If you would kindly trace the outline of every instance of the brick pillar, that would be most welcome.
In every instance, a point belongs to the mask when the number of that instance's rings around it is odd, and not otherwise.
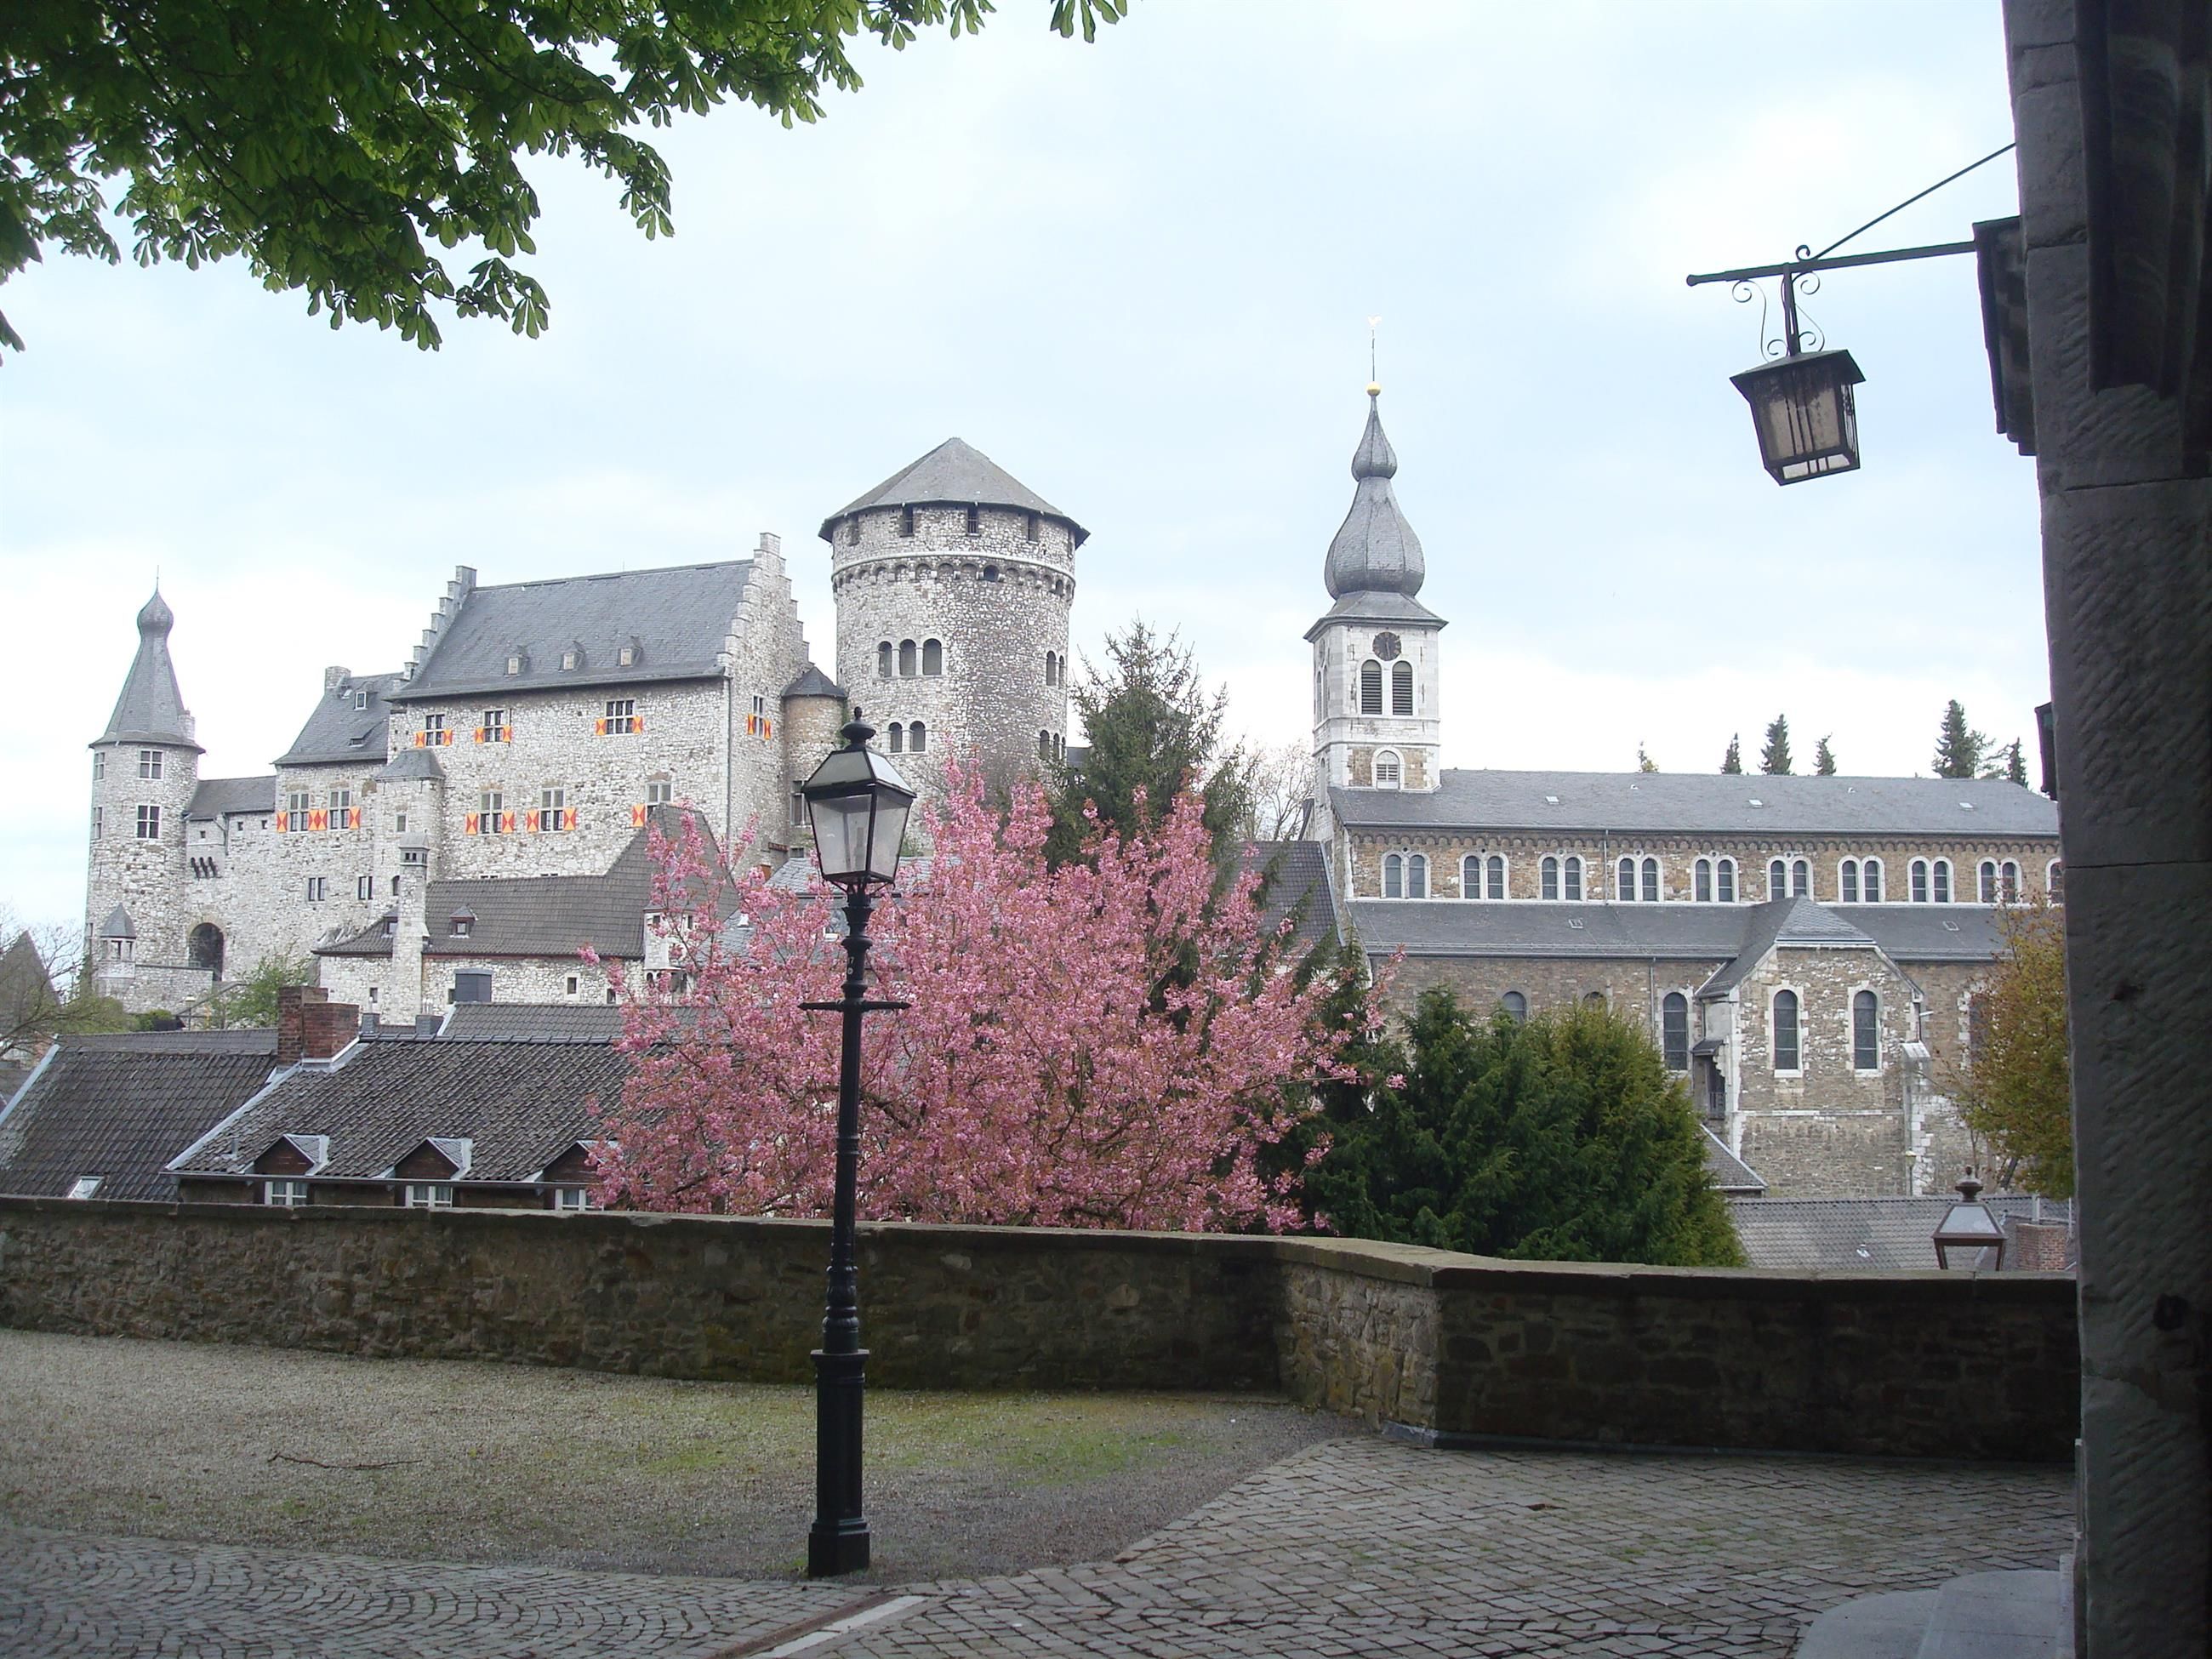
[[[2093,294],[2093,269],[2115,252],[2114,233],[2145,233],[2152,212],[2172,212],[2174,195],[2146,206],[2143,182],[2161,166],[2176,190],[2202,189],[2185,140],[2197,90],[2178,79],[2165,94],[2183,108],[2179,127],[2103,154],[2089,143],[2088,111],[2154,113],[2150,86],[2161,62],[2142,36],[2122,37],[2124,9],[2063,0],[2006,0],[2057,749],[2061,790],[2075,1133],[2080,1219],[2079,1303],[2082,1364],[2076,1648],[2083,1659],[2204,1659],[2212,1651],[2212,1231],[2203,1220],[2212,1148],[2212,481],[2191,452],[2181,403],[2147,385],[2099,384],[2092,377],[2101,352],[2139,324],[2141,278],[2170,268],[2162,263],[2127,272],[2130,281]],[[2111,64],[2139,78],[2124,82],[2125,106],[2108,101]],[[2129,29],[2184,13],[2130,12]],[[2201,306],[2200,268],[2182,276],[2197,291],[2182,297]]]

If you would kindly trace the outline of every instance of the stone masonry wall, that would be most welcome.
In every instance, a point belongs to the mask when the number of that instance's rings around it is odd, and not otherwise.
[[[2077,1407],[2072,1282],[2057,1274],[1805,1274],[1512,1263],[1360,1241],[897,1225],[860,1229],[861,1307],[871,1381],[893,1387],[1266,1389],[1429,1436],[2061,1460],[2070,1454]],[[803,1382],[818,1331],[826,1224],[740,1218],[232,1204],[161,1205],[0,1197],[0,1323],[20,1328],[308,1347],[371,1355],[496,1359],[680,1376]]]

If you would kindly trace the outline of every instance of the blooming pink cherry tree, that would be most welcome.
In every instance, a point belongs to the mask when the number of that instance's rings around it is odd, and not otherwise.
[[[1187,1230],[1286,1226],[1297,1221],[1297,1173],[1266,1175],[1263,1152],[1316,1109],[1299,1085],[1349,1074],[1322,1014],[1334,985],[1290,972],[1288,928],[1265,928],[1249,874],[1219,892],[1197,800],[1188,796],[1143,836],[1094,833],[1085,859],[1049,868],[1042,853],[1049,817],[1041,791],[1018,790],[1005,821],[986,803],[980,779],[954,774],[946,805],[928,820],[933,855],[910,863],[874,920],[873,993],[908,1000],[907,1012],[870,1016],[866,1028],[860,1210],[865,1218]],[[633,1071],[602,1159],[607,1203],[652,1209],[808,1216],[827,1213],[831,1195],[838,1022],[799,1005],[835,998],[842,969],[840,896],[817,884],[802,893],[716,864],[695,829],[680,839],[655,838],[657,924],[690,983],[679,994],[626,986],[624,1038]]]

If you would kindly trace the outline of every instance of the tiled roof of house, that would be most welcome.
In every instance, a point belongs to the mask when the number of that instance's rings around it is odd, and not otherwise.
[[[963,441],[955,436],[938,446],[823,521],[819,533],[823,540],[830,540],[833,526],[852,514],[872,509],[921,505],[982,505],[1036,512],[1068,524],[1079,547],[1090,532]]]
[[[749,560],[471,588],[413,678],[386,693],[393,703],[471,695],[497,696],[520,691],[712,678],[721,672],[720,659],[753,566]],[[562,670],[562,654],[580,646],[580,665]],[[635,647],[635,660],[624,666],[619,658],[624,647]],[[522,659],[519,673],[506,672],[514,656]]]
[[[1247,842],[1243,851],[1243,868],[1259,870],[1262,878],[1261,903],[1263,928],[1271,933],[1286,919],[1295,920],[1291,951],[1299,957],[1337,935],[1337,920],[1328,879],[1327,850],[1323,843],[1310,840]]]
[[[451,1010],[437,1036],[439,1041],[498,1041],[512,1042],[612,1042],[623,1034],[623,1010],[618,1006],[566,1004],[458,1004]]]
[[[1446,769],[1435,792],[1332,788],[1332,811],[1340,822],[1357,827],[1408,827],[1609,832],[1619,839],[1645,834],[1740,834],[1769,838],[1826,834],[2049,836],[2056,846],[2057,810],[2054,801],[2002,780],[1699,774],[1477,770]]]
[[[185,810],[188,819],[216,819],[227,815],[245,813],[271,814],[275,810],[276,778],[273,774],[253,777],[200,780]]]
[[[327,1137],[320,1177],[375,1179],[427,1140],[465,1141],[468,1177],[479,1182],[527,1181],[578,1140],[592,1138],[603,1111],[618,1103],[628,1062],[608,1042],[465,1041],[448,1036],[432,1042],[362,1043],[349,1050],[339,1064],[301,1066],[200,1137],[172,1166],[178,1173],[221,1176],[241,1174],[284,1135]]]
[[[387,753],[390,712],[386,695],[401,683],[399,674],[350,676],[322,694],[289,749],[276,763],[281,766],[347,763],[382,765]],[[356,692],[368,693],[366,708],[356,708]]]
[[[1933,1235],[1956,1197],[1945,1195],[1844,1198],[1729,1197],[1729,1212],[1751,1267],[1794,1270],[1875,1271],[1936,1270]],[[1981,1202],[2000,1218],[2027,1218],[2038,1203],[2029,1195],[1983,1195]],[[2040,1202],[2043,1219],[2063,1223],[2069,1218],[2070,1206],[2045,1199]]]
[[[276,1035],[267,1029],[210,1032],[161,1032],[61,1038],[0,1119],[0,1192],[64,1196],[80,1176],[101,1176],[97,1198],[164,1200],[175,1197],[175,1183],[163,1167],[266,1083],[274,1062]]]

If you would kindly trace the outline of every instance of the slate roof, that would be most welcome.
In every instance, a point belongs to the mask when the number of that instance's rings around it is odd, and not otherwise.
[[[1380,623],[1419,623],[1442,628],[1446,623],[1412,596],[1394,592],[1358,591],[1342,595],[1309,629],[1304,637],[1310,641],[1332,623],[1346,620]]]
[[[200,780],[186,808],[186,817],[192,819],[215,819],[232,814],[271,814],[275,811],[276,779],[274,774],[253,777]]]
[[[1379,421],[1379,388],[1370,387],[1368,418],[1350,470],[1356,482],[1354,499],[1328,551],[1324,568],[1325,585],[1333,599],[1351,593],[1394,592],[1409,597],[1419,592],[1425,577],[1422,544],[1401,512],[1391,483],[1399,463]]]
[[[1731,991],[1776,945],[1870,947],[1875,943],[1870,935],[1805,896],[1770,901],[1753,907],[1739,954],[1699,988],[1700,997]]]
[[[265,1085],[274,1062],[276,1034],[264,1029],[207,1032],[159,1032],[61,1038],[0,1118],[0,1192],[64,1197],[79,1176],[100,1176],[100,1199],[169,1200],[176,1195],[175,1183],[163,1166]]]
[[[1729,1212],[1750,1267],[1799,1271],[1882,1271],[1936,1270],[1932,1236],[1955,1199],[1955,1194],[1851,1198],[1729,1197]],[[1982,1203],[2000,1218],[2027,1218],[2037,1201],[2028,1195],[1982,1195]],[[2045,1221],[2065,1222],[2070,1216],[2069,1204],[2044,1199],[2040,1208]]]
[[[398,673],[349,677],[321,696],[289,749],[276,763],[282,766],[370,761],[381,765],[387,754],[390,711],[386,695],[402,683]],[[368,692],[368,707],[357,710],[354,705],[356,691]]]
[[[2057,836],[2057,807],[2049,798],[2002,780],[1975,780],[1446,769],[1436,792],[1332,788],[1332,810],[1339,821],[1352,826],[1602,831],[1619,836],[1682,833],[1745,834],[1769,839],[1830,834],[2050,836]]]
[[[1784,944],[1875,945],[1897,963],[1990,960],[2002,945],[1996,911],[1988,907],[1961,905],[1820,906],[1802,898],[1751,906],[1662,903],[1358,900],[1342,908],[1369,955],[1387,955],[1402,947],[1410,957],[1641,957],[1724,963],[1758,957],[1778,936]],[[1810,914],[1789,920],[1802,904]]]
[[[107,726],[95,744],[136,741],[200,750],[193,738],[191,717],[184,708],[167,645],[174,616],[157,590],[137,616],[139,645]]]
[[[785,688],[781,695],[784,698],[805,697],[829,697],[844,701],[849,696],[847,690],[831,680],[822,669],[810,660],[794,680]]]
[[[1717,1189],[1726,1195],[1755,1195],[1766,1191],[1766,1183],[1707,1127],[1701,1124],[1699,1129],[1704,1139],[1705,1164]]]
[[[576,1141],[593,1137],[602,1109],[618,1103],[628,1063],[607,1042],[562,1042],[459,1040],[448,1037],[429,1042],[362,1043],[349,1049],[339,1063],[298,1066],[196,1139],[170,1166],[174,1173],[240,1175],[283,1135],[328,1137],[320,1177],[375,1179],[428,1139],[466,1140],[467,1178],[477,1182],[526,1182]]]
[[[832,539],[834,526],[852,514],[872,509],[923,505],[982,505],[1036,512],[1068,525],[1079,548],[1090,533],[1069,516],[1040,497],[963,440],[953,436],[823,520],[818,534],[825,542]]]
[[[425,915],[429,956],[554,957],[573,959],[586,946],[606,957],[635,961],[643,957],[644,916],[652,902],[653,874],[647,830],[640,829],[604,875],[434,880],[428,884]],[[389,957],[392,943],[380,919],[351,938],[314,948],[318,956]],[[655,808],[653,819],[666,836],[680,836],[682,808]],[[456,938],[451,931],[451,918],[463,910],[473,919],[467,936]],[[709,858],[714,857],[715,840],[703,822],[699,826]]]
[[[398,684],[386,696],[394,704],[467,695],[504,696],[522,691],[713,678],[722,672],[720,660],[753,567],[748,560],[471,588],[443,629],[412,681]],[[583,665],[565,672],[561,667],[562,653],[581,643]],[[635,641],[640,655],[634,666],[619,665],[619,650]],[[507,660],[519,648],[526,659],[522,673],[507,675]]]
[[[1242,854],[1244,869],[1259,869],[1262,877],[1262,925],[1270,933],[1286,918],[1297,918],[1291,945],[1293,954],[1301,957],[1338,934],[1335,910],[1328,880],[1327,850],[1323,843],[1310,840],[1246,842]]]
[[[563,1004],[538,1005],[483,1003],[455,1005],[438,1033],[437,1041],[500,1041],[510,1042],[613,1042],[623,1034],[623,1010],[617,1006]]]
[[[427,747],[418,749],[410,746],[401,750],[379,768],[374,777],[379,781],[441,781],[445,778],[444,769],[434,753]]]

